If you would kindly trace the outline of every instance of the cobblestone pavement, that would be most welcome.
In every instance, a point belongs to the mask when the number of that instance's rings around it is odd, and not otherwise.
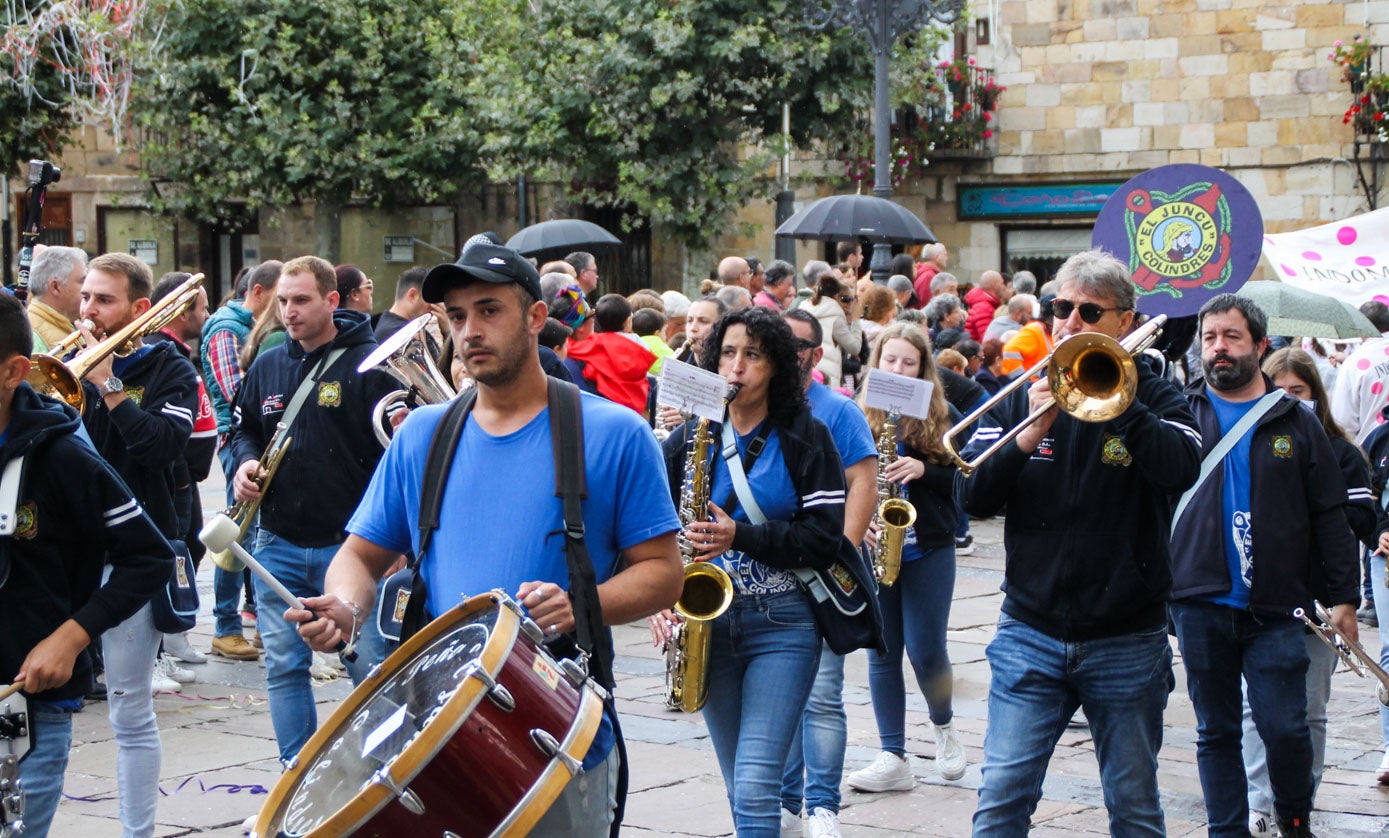
[[[240,835],[239,822],[256,811],[279,774],[264,687],[264,664],[213,659],[194,667],[198,682],[155,699],[164,746],[158,836]],[[983,652],[993,633],[1001,599],[1002,521],[975,522],[976,553],[961,557],[950,623],[950,648],[955,674],[955,719],[971,764],[963,779],[949,783],[936,777],[932,762],[933,746],[924,702],[914,689],[908,698],[908,748],[919,785],[906,793],[864,794],[845,789],[842,818],[844,836],[967,836],[978,785],[989,673]],[[643,625],[617,628],[619,699],[632,765],[626,834],[637,836],[731,836],[731,820],[712,748],[700,717],[667,712],[661,703],[662,665]],[[1320,836],[1368,836],[1389,833],[1389,790],[1376,785],[1373,774],[1380,761],[1377,705],[1371,685],[1342,670],[1334,679],[1325,774],[1312,824]],[[95,703],[75,717],[73,746],[65,793],[52,834],[58,838],[118,836],[114,744],[103,703]],[[1067,731],[1056,748],[1032,832],[1035,837],[1101,835],[1108,832],[1091,740],[1084,729]],[[1177,685],[1166,712],[1159,776],[1171,836],[1204,835],[1203,810],[1195,763],[1195,722],[1180,663],[1176,665]],[[866,655],[858,652],[846,663],[845,700],[849,730],[846,773],[866,764],[877,754],[877,739],[868,692]],[[317,686],[320,720],[350,692],[346,680]],[[221,482],[215,478],[203,486],[208,510],[221,507]],[[210,562],[198,576],[206,610],[210,607],[212,572]],[[194,631],[196,645],[205,650],[210,642],[210,617]],[[1368,649],[1378,649],[1378,632],[1366,628],[1361,635]]]

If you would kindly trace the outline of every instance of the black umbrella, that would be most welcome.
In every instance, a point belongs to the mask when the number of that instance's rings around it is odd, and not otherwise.
[[[865,239],[873,243],[904,244],[935,243],[937,239],[921,220],[904,207],[890,200],[867,195],[840,195],[817,200],[793,215],[777,228],[775,236],[817,240]]]
[[[537,223],[524,228],[507,241],[507,246],[527,256],[546,251],[558,250],[571,251],[622,245],[621,241],[597,224],[577,219],[557,219]]]

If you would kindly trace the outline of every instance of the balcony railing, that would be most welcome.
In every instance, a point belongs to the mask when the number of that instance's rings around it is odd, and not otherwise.
[[[896,115],[901,135],[922,149],[925,154],[934,159],[985,159],[995,156],[994,131],[996,105],[1003,90],[997,83],[992,70],[974,65],[971,58],[943,64],[935,68],[935,81],[927,88],[920,104],[900,109]]]

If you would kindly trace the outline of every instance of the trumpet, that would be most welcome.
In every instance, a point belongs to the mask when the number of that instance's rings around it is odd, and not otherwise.
[[[63,401],[81,413],[86,407],[86,396],[82,381],[90,370],[111,354],[126,355],[135,349],[135,341],[144,336],[155,333],[186,312],[196,302],[204,275],[198,272],[125,326],[95,344],[85,348],[66,363],[55,353],[33,355],[27,382],[38,392]],[[85,341],[79,329],[65,338],[54,348],[64,352]]]
[[[1363,679],[1368,669],[1377,681],[1376,696],[1382,705],[1389,707],[1389,674],[1364,649],[1359,643],[1345,635],[1333,622],[1330,612],[1319,602],[1313,602],[1317,620],[1312,620],[1302,608],[1294,609],[1293,618],[1302,620],[1315,634],[1335,652],[1351,671]]]
[[[1024,372],[945,433],[943,443],[948,454],[966,476],[1055,406],[1080,421],[1105,422],[1122,414],[1132,402],[1137,388],[1137,367],[1132,357],[1153,345],[1161,334],[1167,315],[1157,315],[1120,342],[1104,334],[1082,333],[1067,337],[1046,357]],[[972,460],[963,459],[954,444],[954,438],[1018,389],[1029,385],[1032,378],[1045,370],[1052,397]]]
[[[451,401],[457,394],[454,387],[440,372],[424,338],[424,329],[435,314],[427,313],[412,321],[391,336],[359,364],[358,373],[365,373],[374,368],[380,367],[402,383],[406,388],[392,391],[378,401],[373,409],[373,430],[383,448],[388,447],[391,440],[389,415],[399,409]]]
[[[279,422],[259,462],[260,476],[255,480],[261,491],[255,498],[237,502],[226,511],[226,516],[238,525],[237,543],[245,538],[255,520],[258,510],[285,455],[292,440],[288,433],[288,426],[283,422]],[[231,551],[211,551],[210,555],[217,566],[228,572],[239,573],[244,566]]]

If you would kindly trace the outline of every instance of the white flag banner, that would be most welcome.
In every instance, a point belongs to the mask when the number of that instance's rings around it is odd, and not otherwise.
[[[1389,207],[1340,221],[1300,231],[1265,235],[1263,253],[1279,279],[1291,285],[1347,302],[1356,307],[1379,294],[1389,295]]]

